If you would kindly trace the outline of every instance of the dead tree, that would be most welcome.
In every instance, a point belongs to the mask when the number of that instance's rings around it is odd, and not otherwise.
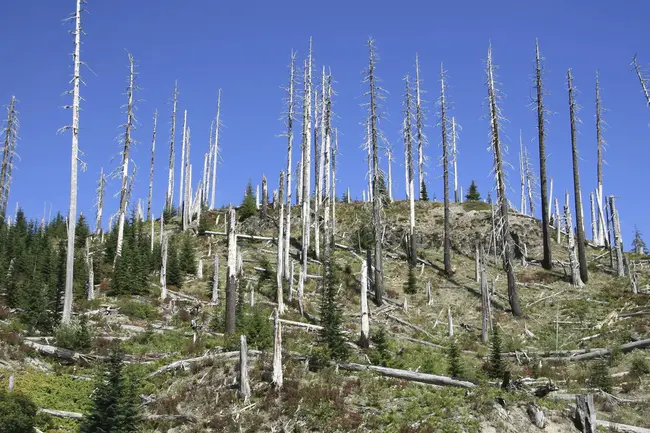
[[[495,86],[494,69],[492,62],[491,44],[488,49],[487,68],[486,68],[491,129],[491,146],[494,156],[494,172],[497,184],[499,214],[501,221],[501,239],[503,247],[503,266],[504,270],[507,274],[509,303],[514,316],[519,317],[523,315],[520,305],[517,292],[513,261],[512,240],[509,223],[508,210],[508,203],[506,195],[506,185],[501,143],[499,122],[502,118],[500,109],[497,104],[498,96]]]
[[[106,178],[102,167],[100,170],[100,177],[98,183],[97,191],[96,209],[97,207],[96,216],[96,226],[95,233],[98,237],[102,231],[101,227],[103,210],[104,201],[104,197]]]
[[[375,66],[378,59],[375,48],[373,39],[368,39],[369,57],[369,61],[364,82],[369,83],[369,91],[365,94],[369,96],[368,111],[368,123],[370,131],[369,139],[372,149],[372,181],[373,198],[372,202],[373,224],[373,234],[375,263],[374,266],[375,270],[374,277],[375,302],[378,306],[382,304],[383,292],[383,258],[382,235],[383,228],[382,217],[382,210],[383,206],[381,196],[378,192],[378,188],[381,180],[381,176],[379,166],[379,144],[380,134],[378,125],[379,119],[379,101],[382,97],[381,93],[382,89],[377,85],[377,78],[375,74]]]
[[[480,282],[482,301],[482,339],[483,343],[487,343],[489,330],[491,330],[492,324],[491,304],[489,288],[488,289],[487,275],[485,263],[485,256],[482,244],[479,249],[480,277]]]
[[[540,178],[541,200],[542,223],[543,243],[543,253],[542,268],[552,270],[552,253],[550,241],[550,234],[549,230],[551,201],[547,196],[546,150],[545,140],[546,136],[545,131],[545,121],[544,116],[546,113],[543,102],[544,91],[543,88],[543,75],[542,58],[540,54],[538,42],[536,40],[536,72],[535,76],[536,86],[537,127],[538,131],[539,156],[540,164]],[[552,181],[551,183],[551,196],[552,194]]]
[[[87,300],[90,301],[95,298],[94,291],[94,273],[93,260],[90,249],[91,243],[91,238],[89,235],[86,239],[85,254],[85,258],[87,269],[88,276],[87,289]]]
[[[577,118],[577,106],[575,102],[574,95],[575,88],[573,85],[573,79],[570,68],[567,73],[567,82],[569,97],[570,120],[571,132],[571,139],[573,163],[574,196],[575,204],[577,232],[577,238],[578,258],[580,266],[580,277],[584,283],[588,283],[588,272],[585,245],[585,240],[583,216],[582,198],[581,194],[578,161],[577,136],[577,130],[576,126]],[[573,230],[570,226],[568,230]]]
[[[600,93],[599,78],[599,74],[597,71],[596,76],[596,122],[597,144],[597,200],[596,200],[598,209],[597,214],[597,236],[594,240],[599,247],[607,244],[606,233],[602,201],[603,201],[603,172],[602,174],[603,157],[602,153],[604,148],[605,142],[602,135],[603,130],[602,125],[602,109]]]
[[[240,397],[245,403],[249,400],[251,396],[251,390],[249,381],[248,368],[248,350],[246,336],[241,334],[240,339],[240,349],[239,372],[239,389]]]
[[[70,203],[68,217],[66,273],[64,299],[63,311],[61,321],[64,324],[69,324],[71,319],[72,311],[73,289],[74,245],[75,242],[77,198],[77,172],[79,160],[78,157],[79,148],[78,144],[79,122],[80,100],[80,84],[81,80],[80,73],[80,39],[82,31],[81,24],[81,6],[84,0],[77,0],[74,18],[75,22],[74,39],[72,91],[72,97],[73,101],[70,107],[72,110],[72,125],[63,129],[71,129],[72,135],[71,167],[70,188]]]
[[[133,57],[129,52],[128,56],[129,62],[129,74],[127,92],[127,101],[126,110],[127,118],[126,123],[122,125],[125,129],[123,137],[123,149],[121,153],[122,161],[120,168],[122,169],[115,172],[117,176],[121,170],[121,176],[122,180],[120,196],[120,203],[118,221],[117,246],[116,245],[115,263],[121,257],[124,232],[124,228],[129,195],[127,189],[128,175],[131,147],[134,143],[132,137],[132,133],[135,128],[134,99],[135,85],[135,65]]]
[[[331,213],[332,235],[332,242],[336,234],[336,201],[337,203],[336,186],[337,181],[336,172],[337,165],[338,143],[338,129],[334,127],[334,144],[332,148],[331,155],[332,174],[331,195]]]
[[[618,212],[615,205],[615,197],[610,195],[609,200],[610,209],[612,216],[612,223],[614,238],[613,236],[616,258],[617,266],[616,270],[617,276],[621,277],[625,275],[625,271],[623,251],[623,244],[621,234],[620,224]]]
[[[367,154],[367,166],[368,164],[367,173],[368,190],[367,199],[368,201],[372,201],[373,193],[373,165],[371,136],[370,123],[369,121],[366,121],[366,127],[367,131],[365,147]],[[408,185],[408,180],[405,184]],[[408,197],[408,190],[407,195]]]
[[[332,130],[331,126],[332,118],[332,76],[330,72],[328,76],[325,90],[326,96],[322,110],[322,115],[324,118],[323,140],[324,148],[323,159],[325,193],[323,196],[323,218],[324,248],[325,256],[329,258],[330,256],[331,245],[333,241],[332,226],[332,222],[330,219],[330,210],[332,202],[331,187],[331,175],[332,171],[331,166],[331,142]]]
[[[276,281],[277,287],[277,296],[278,310],[279,314],[284,314],[283,289],[283,280],[282,276],[284,267],[283,263],[284,257],[284,253],[283,249],[284,243],[284,238],[283,234],[284,228],[284,206],[285,208],[284,199],[284,171],[281,171],[279,181],[279,188],[278,199],[279,205],[277,251]]]
[[[226,290],[226,334],[234,334],[236,327],[236,314],[237,292],[237,283],[236,279],[237,269],[237,246],[236,225],[235,210],[231,205],[228,211],[228,227],[227,231],[228,239],[227,277]]]
[[[287,150],[286,206],[287,204],[286,220],[284,232],[284,247],[283,252],[284,256],[283,260],[284,268],[283,272],[285,281],[289,278],[290,271],[289,267],[290,257],[291,221],[292,191],[292,157],[293,135],[293,126],[295,107],[295,97],[294,93],[295,77],[295,53],[292,51],[291,55],[289,85],[287,89],[287,117],[286,124],[287,130],[286,135],[288,143]]]
[[[530,214],[533,218],[535,215],[535,211],[533,195],[533,185],[535,181],[535,177],[532,166],[530,162],[528,151],[526,146],[524,146],[524,162],[525,174],[527,189],[528,201],[530,210]]]
[[[361,325],[361,332],[359,344],[363,349],[369,347],[369,314],[367,297],[368,287],[368,273],[366,261],[362,261],[360,277],[360,303]]]
[[[273,357],[273,371],[272,382],[276,390],[280,390],[283,385],[282,354],[282,338],[281,323],[279,317],[279,312],[277,308],[274,312],[274,334]]]
[[[575,425],[581,433],[596,433],[597,426],[597,422],[596,418],[597,414],[593,399],[593,395],[576,395],[576,406],[573,419]]]
[[[311,216],[310,195],[311,187],[310,183],[311,161],[311,126],[312,104],[312,57],[311,38],[308,59],[305,64],[304,79],[303,112],[302,160],[302,243],[302,251],[303,273],[306,273],[308,262],[308,256],[310,240]]]
[[[154,157],[155,153],[156,135],[157,119],[158,113],[156,109],[154,114],[153,129],[152,139],[151,156],[150,173],[149,186],[148,199],[147,214],[147,221],[152,221],[152,202],[153,190],[154,168]]]
[[[266,219],[268,215],[268,185],[266,177],[263,174],[262,179],[262,196],[261,217],[262,219]]]
[[[164,301],[167,297],[167,278],[166,274],[167,270],[168,250],[168,236],[163,236],[161,251],[162,263],[160,275],[161,291],[161,300]]]
[[[214,262],[214,267],[212,285],[212,291],[211,302],[216,305],[220,304],[219,303],[219,296],[218,292],[219,286],[219,255],[215,251]]]
[[[413,145],[412,108],[412,92],[410,86],[409,77],[407,74],[404,79],[405,83],[404,115],[403,128],[402,132],[403,136],[405,155],[405,164],[407,187],[409,202],[409,219],[408,250],[409,263],[412,267],[417,265],[417,252],[415,230],[415,207],[414,202],[415,198],[414,189]]]
[[[571,280],[574,287],[581,287],[584,285],[579,271],[579,262],[577,256],[573,230],[573,226],[570,209],[569,200],[569,193],[565,191],[565,221],[567,232],[569,255],[569,260],[571,275]]]
[[[171,128],[170,137],[169,171],[168,174],[168,184],[166,198],[165,209],[169,212],[171,212],[173,205],[174,178],[175,150],[176,120],[176,116],[178,97],[178,86],[177,81],[175,81],[172,106]]]
[[[7,119],[4,131],[4,140],[2,150],[2,159],[0,169],[0,216],[4,218],[7,209],[11,183],[12,179],[11,174],[17,141],[18,123],[16,108],[16,99],[13,95],[11,101],[7,109]]]
[[[188,125],[186,132],[184,148],[185,148],[184,154],[185,156],[184,162],[185,168],[185,175],[183,195],[181,207],[182,213],[182,228],[184,232],[189,226],[191,218],[191,210],[192,194],[191,190],[192,180],[192,173],[190,161],[191,137],[191,130]],[[187,117],[187,110],[185,110],[185,120]]]
[[[520,141],[519,162],[520,184],[521,193],[520,200],[520,213],[525,215],[527,214],[526,191],[525,169],[524,166],[524,151],[522,135],[520,129]]]
[[[462,202],[462,187],[459,195],[458,175],[457,162],[457,140],[458,136],[457,131],[457,124],[454,117],[452,115],[451,126],[451,153],[453,170],[454,182],[454,201],[457,203]]]
[[[185,164],[186,158],[185,154],[186,150],[187,134],[187,110],[184,110],[183,124],[182,128],[181,159],[180,169],[179,186],[179,204],[178,209],[181,214],[182,220],[184,215],[183,209],[184,207],[185,193],[184,185],[185,179]]]
[[[440,73],[441,77],[440,115],[440,120],[442,136],[441,144],[442,148],[443,181],[444,195],[444,237],[443,242],[444,256],[443,260],[444,264],[444,271],[447,276],[451,276],[453,272],[451,264],[451,236],[449,190],[449,177],[448,170],[449,166],[448,155],[448,144],[447,127],[445,90],[446,90],[444,69],[441,63],[441,69]]]
[[[642,90],[644,96],[646,101],[647,106],[650,107],[650,93],[648,89],[650,79],[644,76],[642,71],[637,61],[637,57],[635,53],[632,64],[634,68],[640,83]]]
[[[392,147],[390,144],[386,146],[386,155],[388,167],[387,175],[388,179],[387,178],[388,183],[387,187],[388,199],[389,203],[393,201],[392,186],[392,166],[393,160]],[[407,186],[408,189],[408,183]]]
[[[211,183],[211,188],[210,209],[215,209],[215,201],[217,180],[216,175],[217,171],[217,167],[219,160],[219,135],[221,127],[220,115],[221,97],[221,89],[218,90],[217,110],[215,123],[214,134],[215,134],[211,154],[211,174],[212,178]]]
[[[426,144],[426,137],[423,130],[424,128],[425,115],[423,107],[423,103],[421,95],[425,92],[421,88],[421,84],[418,53],[416,53],[415,65],[416,67],[415,94],[415,110],[416,132],[416,137],[418,152],[418,176],[419,199],[423,200],[424,173],[424,165],[425,159],[424,152],[424,148]]]

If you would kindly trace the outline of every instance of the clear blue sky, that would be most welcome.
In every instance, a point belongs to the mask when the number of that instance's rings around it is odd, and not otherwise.
[[[286,144],[281,120],[283,92],[291,48],[297,50],[300,65],[312,35],[316,68],[331,66],[338,95],[334,102],[340,136],[339,192],[350,186],[354,197],[360,197],[364,184],[364,154],[360,147],[364,131],[362,71],[367,61],[366,38],[374,36],[382,59],[376,70],[389,94],[385,105],[389,117],[381,126],[396,148],[395,195],[404,196],[401,140],[399,135],[404,74],[414,74],[414,53],[420,54],[422,76],[429,101],[428,154],[432,161],[428,177],[430,195],[442,196],[441,170],[435,162],[440,153],[435,103],[439,92],[438,76],[441,61],[447,70],[454,115],[463,128],[459,143],[459,176],[465,190],[473,178],[484,196],[492,186],[484,76],[484,61],[490,39],[504,97],[502,109],[509,122],[504,124],[506,142],[511,146],[508,161],[516,168],[520,128],[537,168],[536,114],[528,106],[532,97],[532,79],[535,38],[539,38],[546,65],[547,107],[554,112],[548,127],[548,172],[555,180],[554,195],[571,188],[571,159],[566,80],[567,68],[572,67],[582,109],[579,140],[581,177],[587,222],[589,217],[588,193],[596,183],[596,148],[594,110],[594,82],[596,70],[600,69],[608,145],[604,175],[605,193],[617,195],[627,249],[634,224],[650,236],[646,195],[642,180],[650,157],[650,114],[629,64],[636,51],[642,63],[650,64],[646,18],[650,13],[650,3],[643,1],[615,2],[602,0],[569,2],[557,0],[536,3],[517,1],[398,2],[384,1],[274,2],[266,1],[88,1],[81,58],[94,72],[85,69],[80,144],[89,169],[79,177],[79,210],[94,217],[93,198],[100,167],[109,172],[117,166],[119,125],[123,123],[128,49],[135,57],[139,74],[137,147],[132,155],[140,168],[134,196],[146,199],[153,110],[160,112],[154,198],[155,215],[161,212],[167,181],[170,99],[175,78],[180,82],[180,110],[187,109],[192,133],[192,158],[196,180],[207,148],[210,124],[215,112],[217,89],[223,88],[222,117],[225,126],[221,138],[223,163],[218,170],[218,203],[239,202],[249,176],[256,184],[265,172],[274,188],[279,171],[285,168]],[[75,10],[75,0],[34,0],[28,4],[5,2],[0,36],[4,63],[0,71],[0,103],[8,103],[12,94],[18,98],[21,124],[18,160],[9,207],[12,212],[17,200],[29,215],[39,219],[45,202],[66,215],[68,204],[70,134],[57,135],[58,128],[70,123],[70,111],[59,108],[71,100],[65,94],[71,74],[72,37],[62,19]],[[104,215],[112,214],[117,206],[118,181],[112,181]],[[510,169],[510,200],[519,205],[518,171]]]

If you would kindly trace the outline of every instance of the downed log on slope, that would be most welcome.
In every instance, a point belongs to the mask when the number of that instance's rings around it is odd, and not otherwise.
[[[410,323],[398,317],[391,314],[386,314],[389,318],[394,320],[403,325],[409,327],[422,333],[428,337],[430,338],[434,338],[431,334],[422,328],[416,325]]]
[[[542,359],[556,361],[560,360],[577,361],[588,360],[611,355],[611,350],[603,348],[598,348],[584,351],[579,354],[566,357],[548,357]],[[645,349],[650,347],[650,337],[642,340],[627,343],[620,346],[620,351],[623,353],[627,353],[637,349]]]
[[[475,388],[477,385],[471,382],[458,380],[448,377],[409,371],[372,365],[366,365],[354,363],[337,363],[338,369],[353,371],[372,371],[380,374],[384,376],[396,378],[405,380],[441,386],[452,386],[464,388]]]
[[[143,416],[143,419],[149,421],[173,421],[194,423],[198,422],[198,418],[193,415],[187,415],[181,414],[171,415],[167,414],[165,415],[149,414]],[[64,411],[41,408],[37,412],[48,414],[55,417],[79,420],[83,419],[85,416],[83,413]]]
[[[39,412],[49,414],[49,415],[61,418],[80,419],[84,418],[84,414],[81,413],[64,411],[41,408],[37,411]]]
[[[596,425],[602,427],[608,428],[610,431],[624,433],[650,433],[650,429],[646,428],[617,423],[601,420],[596,420]]]
[[[83,365],[87,365],[94,361],[104,359],[100,356],[84,354],[67,349],[43,344],[28,340],[23,341],[24,345],[33,349],[43,355],[54,357],[69,363],[75,363]]]

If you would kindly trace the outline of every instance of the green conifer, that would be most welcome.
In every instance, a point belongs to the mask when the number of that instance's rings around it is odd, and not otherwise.
[[[257,209],[255,196],[253,190],[252,184],[250,178],[245,191],[245,194],[241,205],[238,210],[238,216],[240,222],[252,216],[257,214]]]
[[[196,272],[196,263],[195,252],[192,240],[189,236],[185,236],[182,241],[182,243],[179,260],[180,260],[180,268],[183,275],[189,274],[194,275]]]
[[[467,201],[480,201],[481,197],[476,184],[474,180],[472,180],[471,184],[465,197]]]
[[[426,184],[423,179],[421,184],[420,193],[420,201],[427,201],[429,200],[428,193],[427,189]]]
[[[417,278],[415,272],[415,266],[409,266],[408,274],[408,278],[407,280],[404,284],[404,292],[407,294],[413,294],[417,293]]]
[[[493,331],[490,354],[489,355],[489,367],[488,376],[497,379],[503,378],[505,371],[505,366],[501,354],[502,347],[502,343],[499,329],[498,325],[493,327]]]
[[[321,325],[323,328],[320,332],[320,341],[327,354],[330,359],[341,361],[346,359],[348,355],[348,350],[342,328],[342,313],[337,294],[339,285],[337,276],[330,259],[327,259],[324,264],[325,269],[323,283],[321,303]]]
[[[461,378],[463,375],[463,371],[460,354],[460,350],[457,344],[456,340],[451,340],[449,348],[447,353],[448,367],[448,373],[450,377],[457,378]]]

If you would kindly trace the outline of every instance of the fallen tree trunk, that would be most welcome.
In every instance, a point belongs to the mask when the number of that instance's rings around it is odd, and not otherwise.
[[[388,317],[392,319],[405,326],[409,327],[418,331],[424,334],[429,338],[433,338],[433,336],[428,332],[422,328],[412,324],[400,318],[390,314],[387,314],[387,318]]]
[[[633,426],[629,425],[616,423],[602,420],[596,420],[596,425],[602,427],[608,428],[611,431],[623,433],[650,433],[650,429],[646,428]]]
[[[94,361],[101,359],[101,357],[94,355],[90,355],[72,351],[72,350],[61,348],[54,346],[42,344],[28,340],[24,340],[23,344],[39,352],[40,354],[57,358],[66,362],[87,365]]]
[[[239,239],[245,239],[261,241],[276,241],[277,237],[259,236],[255,235],[243,234],[240,233],[235,235]],[[227,232],[205,231],[206,234],[214,235],[227,236]]]
[[[567,357],[568,358],[556,357],[543,358],[549,360],[560,360],[577,361],[588,360],[601,357],[605,357],[611,355],[611,350],[603,348],[598,348],[585,351],[583,353]],[[637,349],[644,349],[650,347],[650,337],[642,340],[632,342],[621,345],[620,349],[622,353],[627,353]]]
[[[148,421],[173,421],[194,423],[198,422],[197,416],[189,415],[184,415],[180,414],[176,415],[165,415],[149,414],[142,417]],[[37,412],[48,414],[55,417],[79,420],[83,419],[85,416],[83,413],[64,411],[41,408]]]
[[[453,379],[449,377],[415,372],[372,365],[366,365],[354,363],[341,363],[337,365],[339,369],[353,371],[372,371],[380,374],[384,376],[396,378],[405,380],[441,386],[452,386],[464,388],[475,388],[477,385],[471,382]]]
[[[147,376],[147,379],[169,371],[180,370],[187,370],[191,365],[210,360],[222,360],[239,359],[240,351],[229,351],[231,352],[212,353],[208,353],[202,356],[193,358],[179,360],[166,365],[160,368]],[[248,352],[249,356],[258,356],[262,352],[255,350],[249,350]]]
[[[82,419],[85,415],[81,413],[64,411],[47,409],[42,408],[37,411],[39,412],[49,414],[49,415],[61,418],[78,419]]]

